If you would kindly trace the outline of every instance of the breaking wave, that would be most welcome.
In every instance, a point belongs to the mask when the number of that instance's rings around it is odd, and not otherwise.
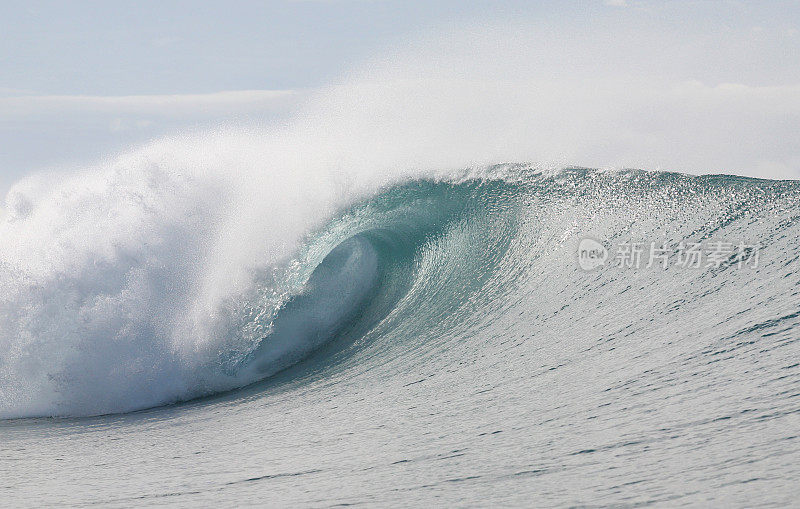
[[[615,340],[618,354],[629,360],[655,356],[693,360],[685,370],[715,356],[722,363],[741,363],[740,351],[760,350],[755,366],[784,363],[772,354],[782,348],[797,348],[799,229],[798,187],[795,182],[634,171],[614,172],[581,169],[543,170],[524,165],[503,165],[448,174],[407,176],[347,195],[336,182],[328,193],[322,184],[310,186],[309,202],[291,196],[295,207],[287,217],[285,195],[303,193],[302,182],[287,181],[299,188],[273,189],[264,208],[249,204],[247,214],[230,203],[243,197],[217,175],[187,172],[147,159],[57,181],[28,181],[9,195],[9,213],[0,227],[0,345],[1,417],[84,415],[124,412],[182,401],[252,384],[310,357],[330,367],[366,356],[368,362],[403,362],[403,352],[423,349],[443,356],[467,343],[478,349],[483,341],[501,341],[508,329],[525,325],[527,340],[562,345],[568,352],[580,336],[595,336],[599,349]],[[671,263],[681,255],[678,245],[719,239],[759,246],[759,266],[730,262],[707,267],[627,268],[608,263],[592,273],[583,271],[576,260],[577,244],[583,238],[602,239],[608,247],[627,240],[667,244]],[[570,352],[573,356],[593,355],[588,349]]]

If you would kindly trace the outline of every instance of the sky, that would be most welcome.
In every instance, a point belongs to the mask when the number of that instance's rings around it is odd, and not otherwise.
[[[625,0],[566,2],[482,1],[344,0],[57,2],[0,0],[0,195],[22,176],[43,169],[79,166],[165,134],[226,124],[283,122],[318,93],[357,77],[358,86],[343,89],[355,94],[369,80],[405,82],[410,76],[429,92],[414,91],[421,119],[425,109],[442,104],[437,86],[446,83],[463,92],[441,116],[463,108],[461,115],[499,125],[495,115],[487,119],[473,89],[462,84],[491,81],[508,92],[495,98],[496,109],[510,114],[523,108],[531,119],[566,104],[568,113],[621,133],[600,148],[585,141],[599,133],[570,123],[544,137],[571,162],[592,165],[643,164],[695,172],[700,166],[746,174],[759,166],[759,177],[800,178],[800,156],[791,135],[800,125],[800,64],[800,2],[665,2]],[[648,119],[646,100],[655,105],[662,127],[643,126],[649,137],[624,145]],[[535,138],[545,124],[515,119],[516,132]],[[540,145],[524,148],[512,132],[505,137],[518,145],[507,156],[537,156]],[[672,157],[678,143],[692,144],[697,157]],[[678,132],[692,118],[704,128],[684,139]],[[377,110],[398,87],[386,95],[369,95]],[[721,123],[727,131],[702,137]],[[582,129],[583,139],[563,135]],[[537,98],[519,98],[535,88]],[[748,138],[746,151],[735,137]],[[594,96],[602,97],[606,106],[595,105]],[[441,119],[430,130],[451,124]],[[636,158],[637,146],[648,155]],[[577,103],[587,107],[583,110],[569,108]],[[626,87],[634,87],[635,102]],[[601,83],[590,90],[585,83]],[[569,150],[577,142],[583,149]]]

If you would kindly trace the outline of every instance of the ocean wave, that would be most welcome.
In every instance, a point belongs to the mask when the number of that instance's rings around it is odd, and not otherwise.
[[[130,411],[192,399],[252,384],[309,359],[330,369],[353,362],[408,362],[483,336],[502,339],[504,329],[524,321],[531,341],[562,341],[569,350],[569,336],[586,334],[639,342],[631,352],[668,348],[676,336],[684,339],[676,355],[696,355],[735,336],[737,343],[770,334],[770,346],[793,341],[797,306],[783,297],[793,292],[798,251],[798,184],[725,176],[693,177],[671,173],[574,169],[543,171],[527,165],[499,165],[476,170],[403,177],[346,195],[309,185],[316,196],[298,223],[296,207],[281,215],[272,200],[268,209],[250,206],[246,213],[230,215],[231,199],[254,198],[212,173],[171,169],[151,164],[122,164],[55,182],[29,181],[9,193],[9,212],[0,229],[4,242],[0,248],[0,382],[0,417],[92,415]],[[578,241],[591,236],[608,246],[630,239],[674,245],[720,238],[758,244],[761,266],[754,268],[701,267],[694,270],[630,270],[610,264],[586,273],[576,259]],[[748,323],[774,323],[768,330],[745,330]],[[714,325],[686,331],[692,322]],[[254,210],[274,215],[261,221]],[[677,248],[666,255],[675,261]]]

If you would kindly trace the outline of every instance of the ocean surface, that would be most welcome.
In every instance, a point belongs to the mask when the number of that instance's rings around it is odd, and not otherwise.
[[[10,191],[0,236],[0,506],[413,506],[658,507],[691,506],[788,507],[800,501],[800,183],[721,175],[693,176],[666,172],[553,169],[507,164],[468,170],[407,173],[372,179],[276,174],[266,183],[237,176],[235,185],[215,173],[150,155],[135,155],[76,176],[27,180]]]

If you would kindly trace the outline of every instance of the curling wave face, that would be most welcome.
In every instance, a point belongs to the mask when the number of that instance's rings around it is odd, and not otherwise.
[[[87,415],[123,412],[186,400],[250,384],[294,364],[346,330],[363,334],[382,320],[413,283],[417,252],[479,201],[468,188],[426,181],[389,188],[367,199],[322,206],[322,216],[299,226],[279,224],[298,209],[281,209],[286,203],[259,211],[273,216],[267,221],[250,222],[256,212],[236,208],[227,218],[231,183],[207,174],[166,169],[149,163],[128,161],[97,171],[51,181],[31,179],[19,185],[8,195],[9,213],[2,225],[0,256],[0,342],[5,353],[0,359],[0,379],[5,389],[0,396],[0,416]],[[243,263],[251,249],[253,241],[265,246],[262,252]],[[236,200],[247,194],[237,189]]]

